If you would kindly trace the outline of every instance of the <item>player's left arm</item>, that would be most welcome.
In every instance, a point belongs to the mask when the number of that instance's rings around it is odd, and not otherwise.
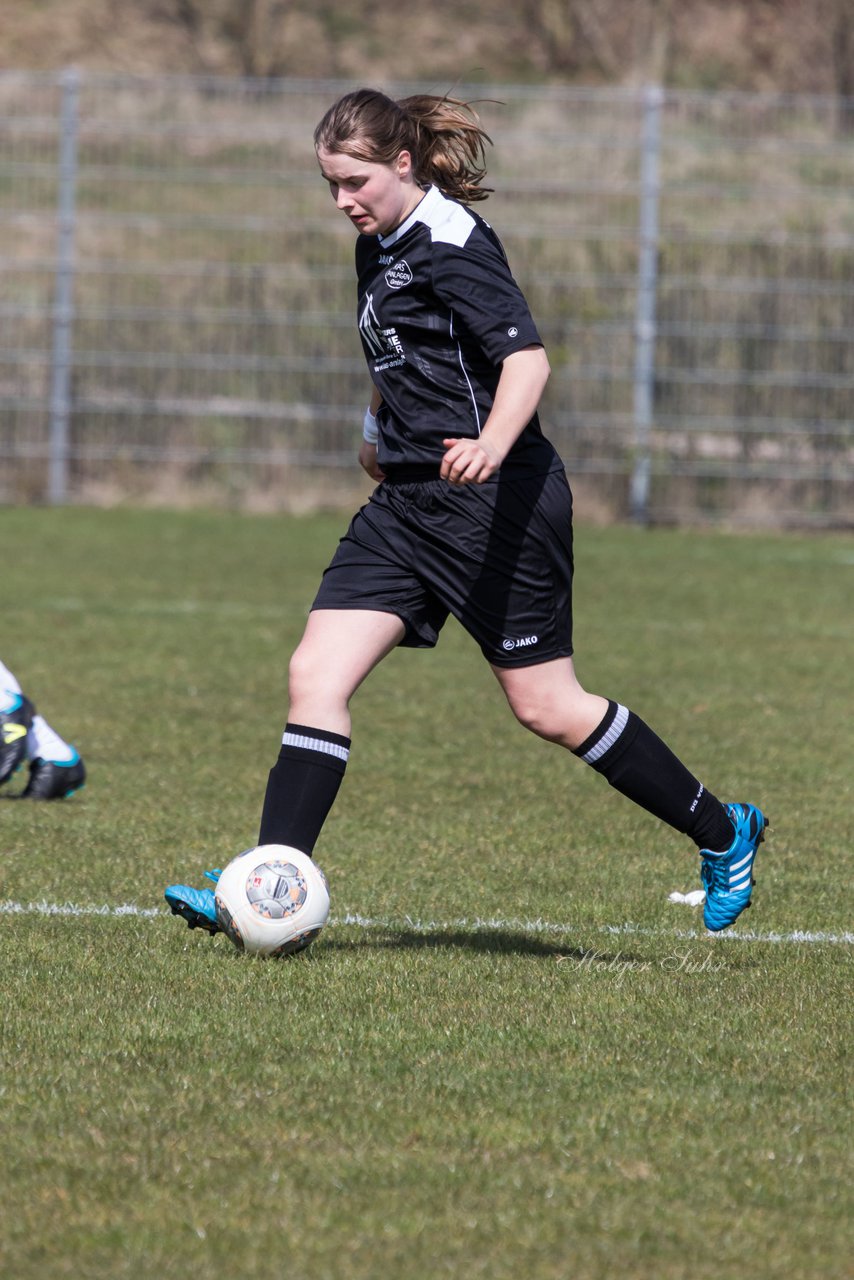
[[[531,344],[505,357],[491,410],[478,438],[450,438],[443,441],[445,452],[440,468],[440,476],[452,484],[484,483],[498,469],[536,410],[550,373],[550,366],[544,347]]]

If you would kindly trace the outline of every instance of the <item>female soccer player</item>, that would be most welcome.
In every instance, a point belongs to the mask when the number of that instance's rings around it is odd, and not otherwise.
[[[731,925],[751,900],[753,863],[768,820],[753,804],[721,804],[640,718],[618,702],[586,691],[577,680],[572,657],[572,503],[564,467],[540,428],[537,409],[550,369],[538,331],[494,230],[469,206],[485,198],[485,134],[469,105],[448,97],[414,96],[398,101],[364,88],[333,104],[314,132],[317,161],[334,203],[356,228],[357,322],[373,386],[358,461],[379,485],[354,518],[322,580],[302,639],[290,662],[289,713],[279,756],[269,776],[258,843],[283,843],[311,853],[341,783],[351,744],[350,698],[375,666],[396,646],[433,647],[450,613],[478,643],[518,720],[536,734],[567,749],[604,776],[612,786],[694,841],[700,852],[707,927],[716,931]],[[217,932],[213,891],[174,884],[165,891],[172,910],[194,926]]]

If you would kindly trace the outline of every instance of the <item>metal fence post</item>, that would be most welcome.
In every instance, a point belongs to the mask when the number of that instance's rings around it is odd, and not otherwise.
[[[643,93],[643,118],[641,139],[638,268],[634,340],[635,346],[633,393],[634,443],[634,463],[630,486],[630,511],[632,519],[643,524],[648,523],[651,464],[649,438],[653,421],[654,401],[660,183],[661,116],[664,96],[661,86],[647,86]]]
[[[71,411],[71,362],[72,342],[78,133],[80,74],[77,68],[65,68],[60,75],[60,117],[55,290],[53,310],[49,437],[48,500],[55,505],[67,500],[68,480],[69,427]]]

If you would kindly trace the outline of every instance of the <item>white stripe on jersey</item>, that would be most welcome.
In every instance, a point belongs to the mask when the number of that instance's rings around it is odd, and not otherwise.
[[[479,437],[481,431],[481,425],[479,411],[473,388],[466,369],[461,346],[458,341],[456,344],[457,354],[460,366],[464,375],[471,399],[477,433]],[[454,339],[453,312],[451,312],[450,327],[450,336]]]

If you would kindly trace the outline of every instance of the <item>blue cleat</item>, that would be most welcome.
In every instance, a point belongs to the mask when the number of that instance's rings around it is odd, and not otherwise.
[[[172,913],[186,919],[189,929],[202,928],[212,935],[221,931],[216,915],[214,892],[208,888],[196,889],[186,885],[176,884],[167,887],[164,895]],[[216,883],[220,874],[220,869],[205,872],[206,877]]]
[[[703,922],[710,931],[718,932],[732,925],[744,909],[749,908],[754,881],[752,871],[759,845],[763,840],[768,820],[755,805],[734,803],[725,805],[727,813],[733,823],[735,834],[729,849],[722,854],[701,849],[701,877],[706,893]]]

